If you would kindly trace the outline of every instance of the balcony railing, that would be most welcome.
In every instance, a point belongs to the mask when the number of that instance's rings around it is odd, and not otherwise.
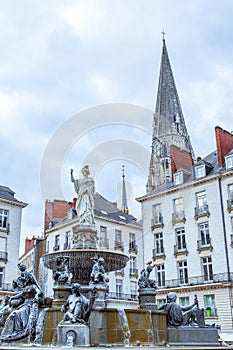
[[[227,202],[227,206],[228,212],[229,212],[233,211],[233,197],[232,199],[228,199]]]
[[[174,255],[176,256],[181,255],[183,254],[188,255],[188,252],[187,247],[185,242],[182,246],[174,245]]]
[[[115,241],[115,248],[114,246],[115,250],[119,250],[124,251],[124,245],[122,241]]]
[[[0,261],[2,261],[6,262],[8,259],[8,253],[6,252],[0,251]]]
[[[164,247],[157,247],[153,249],[152,252],[152,258],[154,259],[165,258],[165,251]]]
[[[219,274],[215,274],[211,277],[214,279],[210,280],[205,280],[204,276],[200,276],[188,277],[186,280],[187,283],[184,283],[188,286],[190,286],[206,284],[211,283],[209,284],[220,283],[226,283],[233,282],[233,272],[229,274],[226,272],[224,273]],[[156,287],[160,289],[165,288],[174,288],[181,287],[185,284],[179,279],[173,279],[171,280],[166,280],[165,283],[165,287],[163,286],[158,286]]]
[[[134,241],[133,241],[129,243],[129,253],[132,253],[133,252],[137,254],[138,252],[138,247]]]
[[[136,277],[137,279],[138,275],[138,269],[134,268],[130,268],[130,277]]]
[[[161,213],[159,213],[159,214],[155,216],[155,217],[151,219],[151,224],[152,230],[155,228],[163,227],[164,226],[163,221],[163,217]]]
[[[200,240],[197,241],[197,249],[199,252],[200,253],[201,251],[208,250],[212,251],[213,250],[212,241],[211,243],[211,238],[207,238],[209,239],[206,239],[206,241]]]
[[[107,238],[100,238],[99,245],[100,248],[107,248],[108,250],[109,246],[109,239]]]
[[[210,215],[209,208],[207,204],[206,205],[200,206],[194,208],[195,210],[195,219],[199,219],[197,218],[205,216],[209,217]]]
[[[133,301],[131,300],[135,301],[138,301],[138,296],[135,292],[135,295],[134,293],[130,294],[116,293],[111,292],[108,294],[108,298],[111,299],[126,300]]]
[[[172,221],[173,225],[177,223],[182,222],[184,223],[186,220],[185,216],[185,212],[183,211],[179,211],[177,212],[173,212],[172,215]]]

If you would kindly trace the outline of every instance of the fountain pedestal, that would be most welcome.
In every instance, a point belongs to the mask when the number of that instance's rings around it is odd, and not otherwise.
[[[153,288],[143,288],[139,289],[139,303],[140,309],[150,310],[153,311],[157,311],[156,298],[156,290]]]
[[[88,224],[79,224],[73,227],[72,245],[72,249],[96,249],[97,247],[97,241],[98,239],[97,235],[97,231],[95,227]]]
[[[78,324],[68,323],[64,321],[58,325],[57,330],[57,344],[60,346],[65,346],[69,347],[78,346],[90,346],[90,336],[89,327],[86,325],[82,324]]]
[[[106,306],[106,296],[108,291],[108,287],[105,284],[101,283],[96,283],[98,284],[93,284],[93,286],[95,289],[95,298],[93,306],[93,309],[105,308]],[[92,284],[89,285],[92,286]]]

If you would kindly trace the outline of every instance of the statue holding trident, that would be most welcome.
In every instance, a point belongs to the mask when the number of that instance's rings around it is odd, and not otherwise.
[[[74,184],[74,188],[77,194],[77,200],[76,209],[79,222],[80,223],[86,223],[92,225],[94,225],[94,200],[95,188],[94,179],[89,176],[90,174],[89,167],[90,166],[86,165],[81,170],[83,177],[84,178],[78,179],[74,179],[73,173],[73,169],[71,169],[71,180]]]

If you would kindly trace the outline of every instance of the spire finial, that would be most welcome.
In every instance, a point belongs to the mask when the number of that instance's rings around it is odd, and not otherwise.
[[[163,42],[165,39],[166,31],[165,33],[164,28],[161,32],[161,33],[163,37]]]
[[[122,165],[122,202],[121,211],[128,214],[129,212],[128,206],[127,203],[126,186],[125,183],[125,167],[126,166]]]

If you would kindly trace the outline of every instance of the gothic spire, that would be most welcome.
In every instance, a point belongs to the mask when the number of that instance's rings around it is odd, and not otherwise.
[[[127,203],[126,187],[125,182],[125,174],[124,170],[125,166],[123,164],[122,167],[122,200],[121,211],[125,213],[129,214],[129,211]]]
[[[162,32],[163,36],[162,45],[162,51],[160,71],[159,80],[155,110],[153,122],[152,151],[147,189],[149,192],[166,182],[171,181],[170,154],[170,146],[174,145],[192,154],[193,159],[194,157],[193,150],[186,127],[184,118],[171,66],[167,50],[164,36],[165,32]]]

